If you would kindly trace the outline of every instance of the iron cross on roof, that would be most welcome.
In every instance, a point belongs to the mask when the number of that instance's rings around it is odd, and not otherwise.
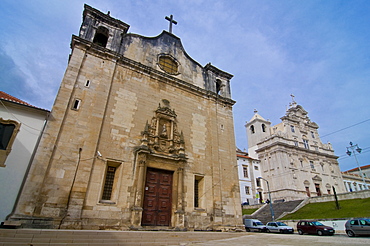
[[[170,15],[170,17],[167,17],[166,15],[165,19],[169,21],[169,32],[172,33],[172,24],[178,25],[177,24],[177,20],[176,22],[173,18],[173,15]]]

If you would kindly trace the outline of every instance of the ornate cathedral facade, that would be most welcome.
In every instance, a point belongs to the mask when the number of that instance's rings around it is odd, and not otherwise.
[[[322,143],[317,130],[319,127],[316,123],[311,121],[303,107],[297,104],[294,99],[285,115],[281,118],[282,122],[272,127],[271,122],[265,119],[255,111],[254,115],[251,119],[245,126],[247,131],[248,143],[249,148],[248,153],[250,157],[261,160],[261,176],[269,182],[271,195],[273,201],[285,201],[302,199],[313,196],[319,196],[337,193],[342,193],[346,192],[344,185],[342,176],[336,156],[330,143],[326,144]],[[263,192],[266,200],[268,190],[264,188]],[[262,182],[264,186],[266,182]]]

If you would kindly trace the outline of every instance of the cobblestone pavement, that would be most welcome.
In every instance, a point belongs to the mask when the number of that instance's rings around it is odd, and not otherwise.
[[[223,245],[227,246],[240,245],[272,246],[293,245],[305,246],[338,245],[354,246],[359,245],[370,245],[370,237],[360,237],[350,238],[345,235],[324,236],[289,234],[275,234],[244,232],[176,232],[154,231],[109,231],[65,230],[42,230],[20,229],[10,230],[0,229],[0,246],[44,246],[48,245],[63,246],[124,246],[149,246],[170,245],[191,246],[210,245],[214,246]]]

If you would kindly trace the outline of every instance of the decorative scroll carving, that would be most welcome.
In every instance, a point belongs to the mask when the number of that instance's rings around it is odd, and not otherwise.
[[[151,119],[150,123],[146,122],[146,124],[142,133],[141,143],[141,147],[145,148],[150,150],[150,152],[175,157],[180,157],[185,158],[185,150],[183,133],[178,131],[176,120],[177,115],[174,110],[170,108],[170,102],[165,99],[162,100],[163,106],[160,104],[155,112],[155,116]]]

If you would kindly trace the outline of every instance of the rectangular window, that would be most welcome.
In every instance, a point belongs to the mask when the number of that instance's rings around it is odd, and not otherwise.
[[[74,104],[73,102],[72,109],[74,110],[78,110],[80,106],[81,100],[79,99],[75,99]]]
[[[13,134],[14,128],[15,130],[15,125],[13,124],[6,124],[0,123],[0,149],[5,150],[7,149],[8,145]]]
[[[295,129],[293,125],[291,125],[290,128],[291,128],[291,132],[293,132],[294,134],[295,130]]]
[[[204,181],[203,176],[195,176],[194,183],[194,207],[196,208],[200,208],[202,204],[201,204],[202,199],[201,199],[203,195],[202,190],[203,192],[203,185]]]
[[[259,167],[258,166],[254,166],[255,171],[256,170],[259,170]]]
[[[15,140],[16,136],[19,131],[20,127],[20,123],[17,122],[13,120],[4,120],[4,119],[0,117],[0,167],[6,167],[5,162],[12,149],[12,146]]]
[[[250,195],[250,187],[249,186],[245,186],[245,193],[246,195]]]
[[[107,161],[107,163],[103,185],[102,189],[102,193],[100,203],[105,203],[114,204],[117,199],[118,199],[119,189],[119,182],[118,182],[120,177],[119,173],[121,162]]]
[[[106,174],[106,176],[103,191],[102,200],[111,200],[111,198],[113,187],[115,176],[116,171],[116,167],[108,166]]]
[[[311,131],[311,134],[312,138],[315,138],[315,135],[313,131]]]
[[[294,141],[294,144],[297,148],[298,146],[298,141]]]
[[[310,149],[309,148],[308,140],[307,139],[303,139],[304,148],[306,149]]]
[[[243,174],[245,178],[248,178],[248,166],[243,166]]]

